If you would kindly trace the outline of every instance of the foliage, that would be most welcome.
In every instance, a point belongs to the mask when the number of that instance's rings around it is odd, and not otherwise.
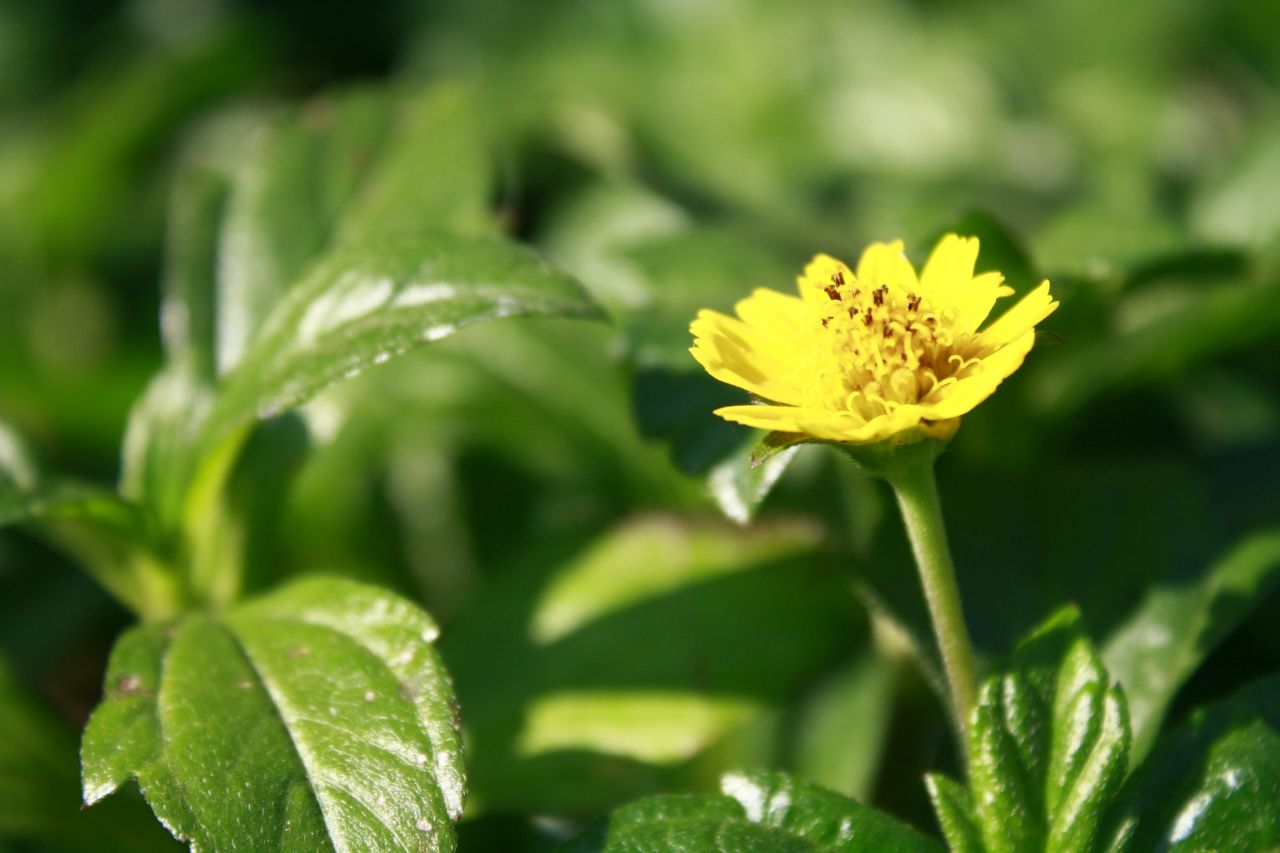
[[[1272,191],[1280,139],[1280,17],[1264,0],[1117,4],[768,3],[386,3],[343,13],[291,2],[0,5],[0,625],[0,849],[172,849],[170,833],[203,848],[305,849],[840,850],[874,836],[883,849],[1268,850],[1280,842],[1280,630],[1280,488],[1280,204]],[[948,230],[981,238],[979,269],[999,269],[1020,295],[1049,277],[1059,302],[1023,368],[965,420],[937,470],[968,623],[987,677],[966,750],[946,720],[941,673],[906,541],[887,490],[830,448],[779,444],[709,414],[746,397],[707,378],[689,356],[688,324],[700,307],[726,311],[757,286],[786,290],[815,251],[849,257],[873,239],[926,247]]]

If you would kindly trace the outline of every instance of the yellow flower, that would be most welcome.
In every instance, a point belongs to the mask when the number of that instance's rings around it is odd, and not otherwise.
[[[948,234],[938,243],[919,275],[904,255],[902,242],[872,244],[864,251],[855,270],[822,253],[813,259],[798,279],[799,297],[761,288],[735,306],[738,319],[703,309],[691,326],[694,358],[716,379],[749,391],[763,404],[727,406],[714,413],[730,421],[809,439],[859,444],[882,441],[919,426],[932,435],[948,435],[965,415],[1019,367],[1035,341],[1035,326],[1057,308],[1046,281],[994,321],[980,329],[998,299],[1013,294],[998,271],[974,275],[979,240]]]

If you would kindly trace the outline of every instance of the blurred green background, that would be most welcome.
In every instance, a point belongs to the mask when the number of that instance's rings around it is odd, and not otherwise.
[[[361,98],[448,92],[472,142],[463,157],[423,139],[421,179],[463,175],[485,189],[486,217],[578,277],[613,321],[505,321],[472,329],[337,388],[255,435],[254,464],[279,473],[277,492],[250,494],[263,518],[256,585],[310,570],[338,571],[410,593],[445,624],[442,648],[462,701],[474,793],[462,840],[476,849],[533,849],[624,799],[655,790],[706,788],[726,766],[783,766],[931,828],[920,773],[954,767],[945,720],[912,651],[922,613],[901,534],[884,492],[831,450],[802,448],[746,528],[738,526],[766,487],[740,464],[751,432],[716,421],[709,409],[742,396],[703,377],[687,354],[687,323],[700,306],[724,310],[757,285],[785,290],[815,250],[853,260],[867,241],[903,237],[917,262],[947,229],[983,238],[982,266],[1000,269],[1019,292],[1049,277],[1062,304],[1024,369],[969,418],[939,468],[974,640],[993,659],[1061,602],[1077,601],[1098,643],[1120,637],[1155,592],[1195,599],[1222,629],[1196,645],[1198,672],[1175,696],[1170,719],[1280,666],[1279,575],[1266,566],[1225,592],[1210,572],[1280,520],[1280,13],[1271,1],[779,2],[761,0],[370,3],[64,0],[0,3],[0,418],[25,436],[46,468],[113,485],[128,411],[163,358],[159,324],[168,203],[186,163],[217,159],[246,199],[262,175],[290,167],[289,130]],[[31,798],[33,818],[0,820],[0,844],[26,845],[77,808],[74,737],[97,698],[106,651],[129,617],[67,560],[27,534],[0,536],[0,652],[20,690],[51,708],[49,788],[0,773],[0,795]],[[282,233],[308,212],[298,200],[266,214]]]

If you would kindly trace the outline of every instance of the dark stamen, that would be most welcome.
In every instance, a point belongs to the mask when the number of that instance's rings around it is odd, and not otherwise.
[[[834,301],[841,301],[841,296],[835,285],[828,285],[824,289],[829,298]]]
[[[842,270],[837,270],[831,277],[833,282],[838,286],[843,286],[845,283],[844,275]]]

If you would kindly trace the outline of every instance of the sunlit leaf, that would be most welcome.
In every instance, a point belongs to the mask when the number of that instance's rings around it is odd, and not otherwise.
[[[1280,207],[1274,195],[1266,192],[1265,188],[1280,178],[1280,123],[1274,115],[1256,127],[1246,145],[1230,162],[1221,175],[1201,186],[1192,202],[1191,224],[1197,234],[1212,241],[1233,245],[1264,247],[1274,244],[1280,235]]]
[[[302,402],[335,381],[354,376],[418,345],[443,338],[474,322],[522,314],[544,314],[595,317],[597,311],[573,280],[551,268],[531,253],[502,239],[429,233],[352,244],[327,256],[272,312],[255,343],[220,392],[205,432],[217,438],[249,420],[275,416]]]
[[[784,472],[799,448],[795,446],[782,448],[763,459],[758,458],[760,444],[755,443],[716,465],[708,472],[707,483],[711,493],[723,513],[731,519],[741,524],[749,522],[762,502],[778,479]]]
[[[852,797],[865,798],[872,794],[877,774],[885,757],[885,745],[891,720],[895,681],[893,663],[872,649],[866,649],[822,682],[803,703],[794,723],[797,740],[793,772],[806,780]]]
[[[807,677],[814,677],[844,648],[856,626],[853,603],[836,577],[813,566],[816,531],[806,525],[763,525],[745,531],[728,524],[642,516],[565,555],[560,548],[534,559],[523,553],[518,570],[468,611],[446,637],[443,651],[457,682],[472,737],[471,773],[476,795],[488,808],[585,811],[669,787],[680,779],[683,765],[750,720],[791,697]]]
[[[116,645],[106,678],[106,698],[90,720],[82,746],[84,799],[92,805],[135,777],[157,816],[175,836],[201,848],[308,849],[364,848],[454,850],[453,822],[461,816],[465,791],[457,709],[447,675],[432,645],[439,631],[425,612],[392,594],[342,579],[309,579],[234,608],[221,616],[192,615],[171,626],[150,624],[132,629]]]
[[[73,849],[90,851],[133,850],[167,850],[175,846],[139,803],[124,797],[101,813],[83,815],[79,808],[78,763],[74,734],[27,692],[4,660],[0,659],[0,837],[54,840]]]
[[[781,773],[728,774],[721,779],[721,795],[664,795],[638,801],[615,811],[606,824],[559,848],[566,853],[678,853],[682,851],[706,851],[712,853],[852,853],[856,851],[932,851],[940,849],[921,834],[885,814],[827,789],[796,781]]]
[[[131,410],[123,445],[120,490],[125,497],[145,504],[162,519],[171,523],[180,517],[186,497],[186,489],[197,465],[196,445],[213,397],[213,387],[203,380],[187,364],[175,363],[154,376]]]
[[[1077,611],[1065,609],[1052,618],[1019,645],[1005,671],[985,681],[969,722],[969,770],[973,814],[988,851],[1017,851],[1036,848],[1063,851],[1091,851],[1100,835],[1102,818],[1126,773],[1130,737],[1123,693],[1113,685],[1081,629]],[[943,814],[959,826],[958,816],[948,811]],[[943,797],[944,809],[954,802],[953,798]]]
[[[1244,689],[1227,700],[1200,710],[1187,723],[1159,741],[1148,759],[1127,785],[1114,814],[1111,850],[1140,851],[1161,849],[1179,853],[1208,850],[1271,851],[1280,841],[1280,678],[1272,677]]]
[[[978,826],[969,792],[965,787],[941,774],[929,774],[925,780],[936,815],[950,849],[956,853],[985,853],[981,830]]]
[[[219,307],[216,272],[219,229],[229,190],[226,180],[212,171],[192,168],[179,176],[170,199],[161,320],[161,332],[168,358],[183,365],[203,381],[211,381],[217,373],[217,332],[216,315]]]
[[[248,128],[211,126],[206,146],[216,150],[198,153],[201,159],[212,159],[223,172],[229,188],[221,221],[217,225],[217,264],[205,274],[216,275],[216,340],[218,373],[225,374],[239,362],[269,312],[333,240],[337,220],[366,176],[388,134],[391,106],[388,98],[376,90],[322,96],[300,110],[273,117],[260,117]],[[419,190],[430,193],[430,182]]]

